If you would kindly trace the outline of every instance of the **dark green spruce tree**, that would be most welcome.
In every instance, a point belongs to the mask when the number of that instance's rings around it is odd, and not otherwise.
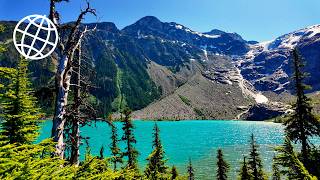
[[[191,158],[189,158],[189,163],[187,167],[188,180],[194,180],[195,178],[195,176],[193,166],[191,160]]]
[[[276,162],[276,158],[275,155],[273,159],[272,170],[272,180],[281,180],[281,172],[279,168],[279,166]]]
[[[259,152],[258,148],[259,148],[258,144],[256,142],[253,134],[252,133],[250,140],[250,150],[248,163],[251,175],[252,175],[253,180],[263,180],[265,179],[263,171],[263,168]]]
[[[317,178],[309,173],[309,171],[305,168],[304,164],[300,161],[296,153],[295,152],[290,140],[287,136],[284,143],[282,146],[276,148],[276,149],[278,153],[276,157],[275,158],[275,162],[279,165],[283,167],[281,171],[281,173],[288,177],[288,179],[299,179],[316,180]]]
[[[251,175],[249,171],[249,169],[248,165],[246,161],[246,157],[244,157],[243,160],[240,171],[239,175],[239,179],[244,180],[250,180],[252,176]]]
[[[217,167],[216,176],[217,180],[227,180],[228,178],[227,174],[229,170],[229,164],[224,160],[223,153],[221,149],[218,149],[217,154]]]
[[[118,145],[119,141],[118,137],[117,130],[116,126],[112,123],[112,118],[110,115],[108,118],[111,123],[111,130],[112,134],[111,135],[111,141],[110,148],[112,156],[111,161],[113,164],[113,168],[115,172],[117,169],[117,164],[123,163],[123,161],[121,151]]]
[[[164,152],[160,137],[160,130],[157,124],[155,123],[153,130],[153,136],[154,138],[152,147],[154,148],[153,150],[147,159],[149,161],[145,170],[145,176],[149,179],[155,180],[158,179],[162,179],[166,177],[168,167],[165,164],[167,160],[165,158],[165,152]]]
[[[175,180],[179,175],[177,168],[174,166],[172,166],[171,171],[171,180]]]
[[[4,78],[8,81],[8,85],[0,87],[4,93],[0,95],[0,99],[2,111],[1,118],[3,119],[1,122],[1,129],[0,134],[1,138],[5,138],[9,143],[30,144],[35,140],[38,135],[38,131],[39,127],[38,125],[40,116],[38,107],[36,109],[36,98],[32,95],[32,91],[30,87],[30,83],[28,78],[27,67],[28,64],[26,60],[22,58],[20,58],[16,69],[6,68],[0,68],[1,79]]]
[[[5,52],[6,48],[1,44],[0,45],[0,53]],[[5,27],[1,24],[0,25],[0,33],[1,33],[5,31]]]
[[[302,161],[308,165],[308,159],[309,149],[308,138],[314,136],[320,136],[320,123],[312,111],[311,100],[305,95],[305,90],[310,89],[310,87],[304,84],[304,81],[309,75],[302,71],[305,64],[303,59],[300,55],[297,49],[294,49],[292,53],[293,61],[293,69],[294,67],[292,82],[296,95],[296,101],[293,107],[294,111],[292,115],[284,122],[286,135],[292,141],[301,143],[301,149]]]
[[[102,145],[100,149],[99,154],[100,154],[99,159],[104,159],[104,146]]]
[[[121,139],[121,140],[125,142],[126,144],[125,152],[123,152],[123,156],[126,156],[128,160],[127,167],[127,168],[132,169],[138,169],[137,160],[138,154],[139,154],[137,150],[135,149],[134,144],[136,144],[136,140],[133,132],[134,126],[131,119],[131,115],[132,111],[127,108],[126,107],[123,111],[123,119],[122,117],[123,126],[122,128],[124,133]]]

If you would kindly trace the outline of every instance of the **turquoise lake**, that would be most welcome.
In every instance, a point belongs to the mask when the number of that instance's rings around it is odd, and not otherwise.
[[[240,163],[244,155],[248,155],[249,143],[249,139],[252,132],[255,136],[258,144],[259,144],[264,166],[267,172],[271,173],[272,158],[274,155],[274,147],[283,143],[283,125],[269,122],[235,121],[223,121],[217,120],[213,121],[207,120],[203,121],[190,120],[186,121],[161,121],[157,123],[161,131],[161,138],[168,160],[168,165],[174,165],[178,167],[179,172],[185,174],[189,156],[194,166],[197,179],[214,179],[216,158],[216,152],[218,148],[222,148],[226,159],[231,164],[230,177],[235,178],[239,170]],[[82,136],[89,137],[89,143],[93,154],[98,155],[102,145],[105,149],[105,157],[110,154],[109,146],[110,142],[110,128],[106,122],[98,122],[90,127],[83,127],[81,130]],[[136,120],[134,122],[135,128],[134,132],[137,140],[136,148],[140,152],[139,159],[140,168],[146,165],[146,159],[151,150],[152,135],[154,123],[153,121],[144,121]],[[40,140],[49,137],[51,132],[52,121],[45,121],[42,125]],[[122,122],[115,122],[120,136],[122,133]],[[85,146],[84,144],[81,151],[84,152]]]

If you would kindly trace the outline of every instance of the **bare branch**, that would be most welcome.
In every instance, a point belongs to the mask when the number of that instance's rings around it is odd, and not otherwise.
[[[76,20],[75,24],[71,30],[70,34],[69,35],[68,40],[66,46],[68,47],[65,49],[74,49],[77,45],[79,41],[83,35],[81,35],[81,34],[85,34],[84,33],[80,33],[80,34],[80,36],[76,37],[76,35],[79,30],[79,28],[81,24],[81,22],[86,14],[88,14],[88,13],[93,15],[96,16],[96,10],[91,8],[89,2],[87,2],[87,8],[84,10],[82,10],[78,17],[77,22]],[[87,30],[87,27],[86,28]]]

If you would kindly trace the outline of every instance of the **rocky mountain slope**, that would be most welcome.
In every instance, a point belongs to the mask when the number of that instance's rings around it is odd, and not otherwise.
[[[291,55],[290,53],[292,49],[297,47],[306,61],[305,71],[310,72],[310,78],[308,78],[306,83],[312,85],[314,91],[319,90],[320,86],[320,82],[319,78],[320,72],[320,25],[314,25],[279,37],[274,40],[250,45],[250,49],[244,57],[239,59],[239,66],[244,77],[252,83],[255,87],[257,89],[261,91],[273,91],[279,93],[290,90],[290,76],[292,72],[292,68],[290,62]]]
[[[289,76],[291,75],[290,60],[290,50],[297,46],[307,61],[306,70],[311,73],[311,78],[306,82],[313,86],[315,91],[320,88],[320,81],[317,77],[320,72],[319,50],[320,26],[312,26],[280,37],[272,41],[260,43],[253,41],[246,41],[238,34],[224,32],[216,29],[206,33],[196,32],[180,24],[172,22],[162,22],[155,17],[147,16],[121,30],[112,23],[85,24],[90,28],[97,26],[97,30],[87,35],[84,42],[85,60],[96,74],[88,73],[88,76],[98,88],[92,90],[93,100],[101,115],[118,111],[121,103],[135,110],[134,117],[148,119],[235,119],[239,118],[252,119],[261,106],[262,108],[260,113],[265,112],[266,116],[285,112],[285,97],[290,96]],[[43,106],[48,107],[53,106],[47,98],[49,93],[53,93],[53,79],[56,63],[57,53],[51,57],[40,61],[34,61],[30,63],[31,74],[36,92]],[[8,51],[0,56],[0,66],[14,66],[18,57],[11,40],[11,33],[16,22],[0,22],[6,26],[6,32],[0,35],[0,41],[6,44]],[[268,111],[263,111],[267,107]]]

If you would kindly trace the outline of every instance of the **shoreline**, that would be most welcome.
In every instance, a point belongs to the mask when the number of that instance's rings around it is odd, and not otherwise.
[[[249,122],[260,122],[271,123],[282,124],[279,122],[274,122],[269,120],[257,121],[252,121],[237,119],[177,119],[179,120],[162,119],[158,120],[154,119],[132,119],[132,121],[146,121],[163,122],[170,122],[187,121],[200,121],[198,122],[205,121],[232,121]],[[40,119],[39,121],[52,121],[52,118],[42,118],[44,119]],[[100,122],[104,122],[107,120],[99,118],[95,121]],[[113,122],[122,122],[119,120],[113,120]]]

